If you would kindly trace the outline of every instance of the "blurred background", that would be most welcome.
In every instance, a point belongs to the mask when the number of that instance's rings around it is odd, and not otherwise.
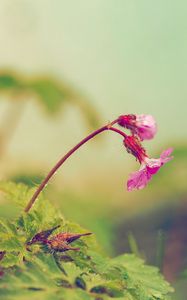
[[[63,211],[64,216],[79,223],[95,233],[100,243],[110,255],[126,252],[133,252],[145,258],[147,262],[158,266],[167,278],[177,288],[173,298],[177,300],[186,299],[187,257],[186,253],[187,243],[187,145],[186,141],[187,131],[187,86],[186,82],[187,68],[187,1],[127,1],[101,0],[89,1],[37,0],[0,0],[0,7],[0,178],[26,183],[31,186],[37,186],[57,160],[91,131],[111,121],[121,114],[136,113],[152,114],[156,118],[158,125],[158,132],[155,139],[144,144],[151,157],[158,157],[161,152],[169,146],[174,147],[174,160],[165,166],[144,190],[128,193],[125,188],[129,172],[133,172],[139,167],[132,156],[127,154],[123,147],[122,142],[114,133],[107,132],[86,145],[69,160],[57,174],[46,189],[47,196]],[[6,203],[1,199],[0,215],[14,216],[15,212],[10,203]]]

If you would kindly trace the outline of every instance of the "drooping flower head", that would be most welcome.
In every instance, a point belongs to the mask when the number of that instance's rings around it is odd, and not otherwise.
[[[152,139],[155,135],[157,131],[157,126],[155,121],[152,115],[143,115],[145,114],[138,115],[131,114],[127,115],[121,115],[118,119],[118,123],[119,125],[128,129],[130,129],[130,130],[133,135],[137,135],[140,139],[141,140],[147,140]]]
[[[127,184],[127,188],[129,192],[135,189],[143,189],[148,183],[152,178],[153,175],[157,173],[162,166],[173,158],[174,157],[170,156],[173,150],[174,149],[170,148],[166,150],[161,153],[160,158],[156,159],[152,159],[148,157],[145,150],[142,146],[137,137],[133,136],[127,136],[124,140],[124,144],[128,152],[132,154],[137,158],[141,165],[140,169],[137,171],[130,174]]]

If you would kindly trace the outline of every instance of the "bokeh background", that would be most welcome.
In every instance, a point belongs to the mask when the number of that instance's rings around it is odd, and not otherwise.
[[[169,146],[173,146],[175,159],[163,168],[145,190],[128,193],[125,188],[128,173],[136,170],[138,166],[134,159],[124,151],[121,140],[112,133],[105,133],[79,150],[63,167],[51,182],[46,191],[50,199],[56,203],[67,218],[74,220],[93,231],[101,244],[110,255],[127,251],[133,251],[144,257],[149,263],[157,265],[177,289],[173,299],[186,299],[187,239],[186,229],[187,221],[187,139],[187,86],[186,82],[187,70],[187,1],[170,1],[82,0],[56,1],[46,0],[0,0],[0,148],[1,179],[8,179],[25,182],[30,185],[37,185],[58,159],[68,150],[94,129],[114,119],[119,115],[130,113],[146,113],[154,115],[158,124],[158,132],[154,140],[144,144],[152,157],[157,157],[161,151]],[[1,200],[1,215],[13,216],[15,212],[9,203],[5,203]]]

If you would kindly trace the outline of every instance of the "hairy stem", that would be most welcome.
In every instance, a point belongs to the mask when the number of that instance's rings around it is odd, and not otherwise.
[[[128,136],[123,132],[111,126],[116,123],[116,120],[104,126],[99,129],[94,131],[81,141],[63,156],[51,170],[45,178],[41,183],[33,195],[28,204],[24,210],[25,212],[29,212],[29,211],[38,197],[39,195],[45,187],[51,178],[57,171],[68,158],[83,145],[97,135],[107,130],[110,130],[115,132],[119,134],[125,138]]]

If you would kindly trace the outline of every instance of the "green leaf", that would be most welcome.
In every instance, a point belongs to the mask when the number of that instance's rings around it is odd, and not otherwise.
[[[38,198],[35,204],[31,210],[28,214],[22,213],[19,220],[20,224],[24,229],[27,233],[32,234],[36,233],[36,230],[42,229],[46,226],[52,227],[59,224],[63,224],[63,219],[60,213],[42,194]],[[29,188],[28,186],[21,183],[17,184],[13,182],[0,182],[0,190],[3,194],[7,201],[10,201],[22,208],[22,212],[26,206],[33,195],[35,191],[35,188]]]
[[[46,78],[40,78],[42,79],[37,79],[30,83],[29,87],[32,91],[36,93],[36,96],[38,96],[43,104],[44,104],[47,110],[52,113],[57,113],[63,104],[67,101],[69,96],[68,93],[65,88],[63,90],[57,83],[50,79]]]
[[[143,299],[147,299],[147,295],[150,297],[158,299],[164,299],[164,295],[168,293],[173,291],[170,285],[164,280],[163,276],[159,274],[159,270],[155,267],[145,265],[143,260],[131,254],[124,254],[112,260],[112,263],[119,264],[124,267],[124,274],[127,279],[128,287],[133,291],[130,293],[135,295],[139,292],[141,294]]]
[[[0,281],[0,294],[3,300],[33,299],[46,300],[67,300],[71,299],[80,300],[108,300],[112,299],[137,300],[166,300],[170,299],[168,295],[172,290],[170,286],[159,273],[157,268],[145,265],[144,261],[134,255],[122,255],[112,259],[106,256],[98,245],[94,235],[85,236],[80,239],[73,242],[73,246],[80,248],[80,251],[56,252],[51,252],[44,241],[44,245],[27,243],[39,232],[49,230],[57,225],[61,225],[53,231],[51,236],[61,232],[82,233],[89,232],[76,224],[64,220],[58,210],[42,195],[28,213],[23,212],[23,207],[18,218],[14,220],[0,220],[0,248],[1,254],[0,266],[4,273]],[[22,207],[24,201],[29,199],[33,191],[22,184],[4,183],[0,183],[0,189],[8,197],[9,201],[15,201]]]
[[[16,74],[11,73],[7,72],[2,72],[4,73],[0,74],[0,90],[7,90],[14,89],[23,88],[23,84],[21,78],[18,78]]]
[[[98,114],[91,104],[85,98],[80,92],[73,88],[68,84],[63,81],[59,81],[53,78],[45,76],[38,77],[26,78],[11,71],[5,71],[0,73],[0,92],[5,92],[12,97],[16,96],[18,98],[25,99],[28,95],[28,98],[33,95],[38,101],[46,110],[50,115],[55,115],[63,108],[65,104],[69,104],[77,106],[90,127],[94,128],[99,125],[99,119]]]
[[[20,263],[20,256],[15,252],[8,252],[8,253],[6,252],[4,257],[0,264],[2,268],[3,267],[7,268],[12,267],[16,265],[19,265]]]
[[[18,239],[14,236],[10,236],[12,237],[7,237],[6,239],[2,240],[0,240],[0,251],[20,251],[22,250],[22,246]]]
[[[30,199],[33,194],[35,189],[29,189],[29,187],[21,183],[17,184],[13,182],[7,181],[9,182],[1,181],[0,184],[0,192],[2,192],[7,200],[17,204],[19,206],[23,208],[24,208]]]
[[[0,219],[0,234],[2,233],[12,235],[16,233],[16,228],[14,224],[13,224],[9,221],[4,219]]]

